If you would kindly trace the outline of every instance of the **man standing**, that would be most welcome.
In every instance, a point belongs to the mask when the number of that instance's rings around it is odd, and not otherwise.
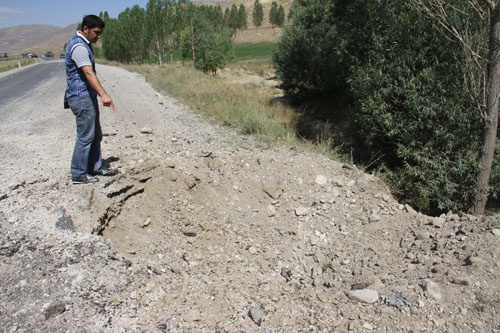
[[[67,84],[66,99],[76,119],[77,134],[71,164],[71,174],[73,184],[84,184],[98,182],[96,175],[108,176],[114,174],[109,170],[103,167],[102,162],[101,146],[102,134],[99,117],[99,109],[97,99],[98,94],[101,98],[102,104],[115,110],[114,103],[102,86],[96,75],[95,61],[91,44],[97,42],[101,37],[105,24],[98,16],[89,15],[83,18],[82,31],[77,31],[67,44],[65,52],[65,63]]]

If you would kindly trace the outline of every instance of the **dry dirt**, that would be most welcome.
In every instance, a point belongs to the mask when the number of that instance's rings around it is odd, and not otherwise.
[[[117,112],[102,108],[104,158],[121,173],[91,185],[71,185],[68,168],[74,141],[74,119],[70,111],[62,109],[61,99],[65,84],[62,74],[46,81],[22,100],[13,100],[2,107],[0,119],[2,166],[0,170],[0,331],[99,332],[307,332],[500,332],[499,230],[488,228],[492,218],[449,213],[440,217],[428,217],[396,202],[381,180],[356,168],[295,147],[258,141],[206,121],[175,100],[156,93],[141,75],[102,65],[97,67],[101,80],[115,101]]]

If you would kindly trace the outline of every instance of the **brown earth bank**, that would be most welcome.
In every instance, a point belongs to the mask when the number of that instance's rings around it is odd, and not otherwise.
[[[64,75],[52,77],[23,99],[7,101],[0,116],[2,166],[0,170],[0,326],[4,332],[48,331],[52,332],[81,331],[120,332],[129,331],[216,332],[346,332],[500,332],[499,230],[490,228],[493,219],[452,212],[439,217],[425,216],[395,201],[381,180],[350,165],[333,161],[302,148],[256,140],[204,120],[176,100],[155,92],[142,76],[118,68],[100,65],[97,69],[104,85],[115,101],[117,112],[102,107],[104,159],[120,173],[90,185],[71,185],[68,167],[74,142],[74,116],[62,107]]]

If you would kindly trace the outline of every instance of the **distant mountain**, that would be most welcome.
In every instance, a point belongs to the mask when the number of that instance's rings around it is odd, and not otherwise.
[[[28,53],[32,52],[36,53],[40,56],[48,51],[52,51],[54,54],[58,54],[62,52],[64,45],[75,32],[77,25],[76,23],[63,28],[49,25],[42,25],[38,24],[32,25],[22,25],[0,29],[0,54],[9,53],[14,55],[24,53]]]

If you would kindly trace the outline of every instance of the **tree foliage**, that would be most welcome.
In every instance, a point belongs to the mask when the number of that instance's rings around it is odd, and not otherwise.
[[[243,30],[247,29],[248,24],[247,21],[247,17],[245,5],[241,4],[238,10],[238,28],[239,30]]]
[[[262,4],[258,1],[260,0],[255,0],[252,15],[252,21],[255,27],[259,27],[262,25],[264,17],[264,14]]]
[[[232,56],[232,37],[233,30],[228,31],[226,21],[220,6],[196,6],[187,0],[149,0],[145,8],[135,6],[126,9],[115,18],[109,18],[108,13],[100,13],[104,18],[107,14],[106,27],[102,40],[104,56],[108,59],[128,63],[156,62],[161,65],[176,52],[182,55],[183,59],[193,59],[195,66],[203,71],[216,73],[217,69],[225,66]],[[236,19],[238,19],[238,10],[236,10]]]
[[[275,23],[276,25],[281,27],[284,25],[286,16],[284,7],[280,4],[276,15],[276,19]]]
[[[237,6],[234,3],[231,7],[228,23],[229,28],[235,30],[239,29],[240,23],[239,19],[238,10]]]
[[[273,29],[275,25],[277,25],[278,10],[278,6],[276,2],[277,1],[273,1],[271,5],[270,11],[269,14],[269,23],[272,25]]]
[[[391,185],[394,193],[406,202],[427,213],[438,213],[448,210],[466,210],[471,207],[478,168],[477,160],[482,122],[474,100],[464,82],[464,62],[467,55],[459,41],[439,33],[429,19],[404,2],[396,0],[327,0],[301,0],[294,5],[293,25],[285,30],[274,57],[277,72],[287,93],[300,101],[321,100],[337,106],[327,115],[330,121],[340,121],[343,110],[349,110],[347,120],[357,157],[363,161],[379,161],[370,166],[379,171]],[[476,38],[482,38],[483,29],[475,29]],[[492,190],[498,192],[499,184],[492,183]],[[478,20],[471,11],[469,20]]]

